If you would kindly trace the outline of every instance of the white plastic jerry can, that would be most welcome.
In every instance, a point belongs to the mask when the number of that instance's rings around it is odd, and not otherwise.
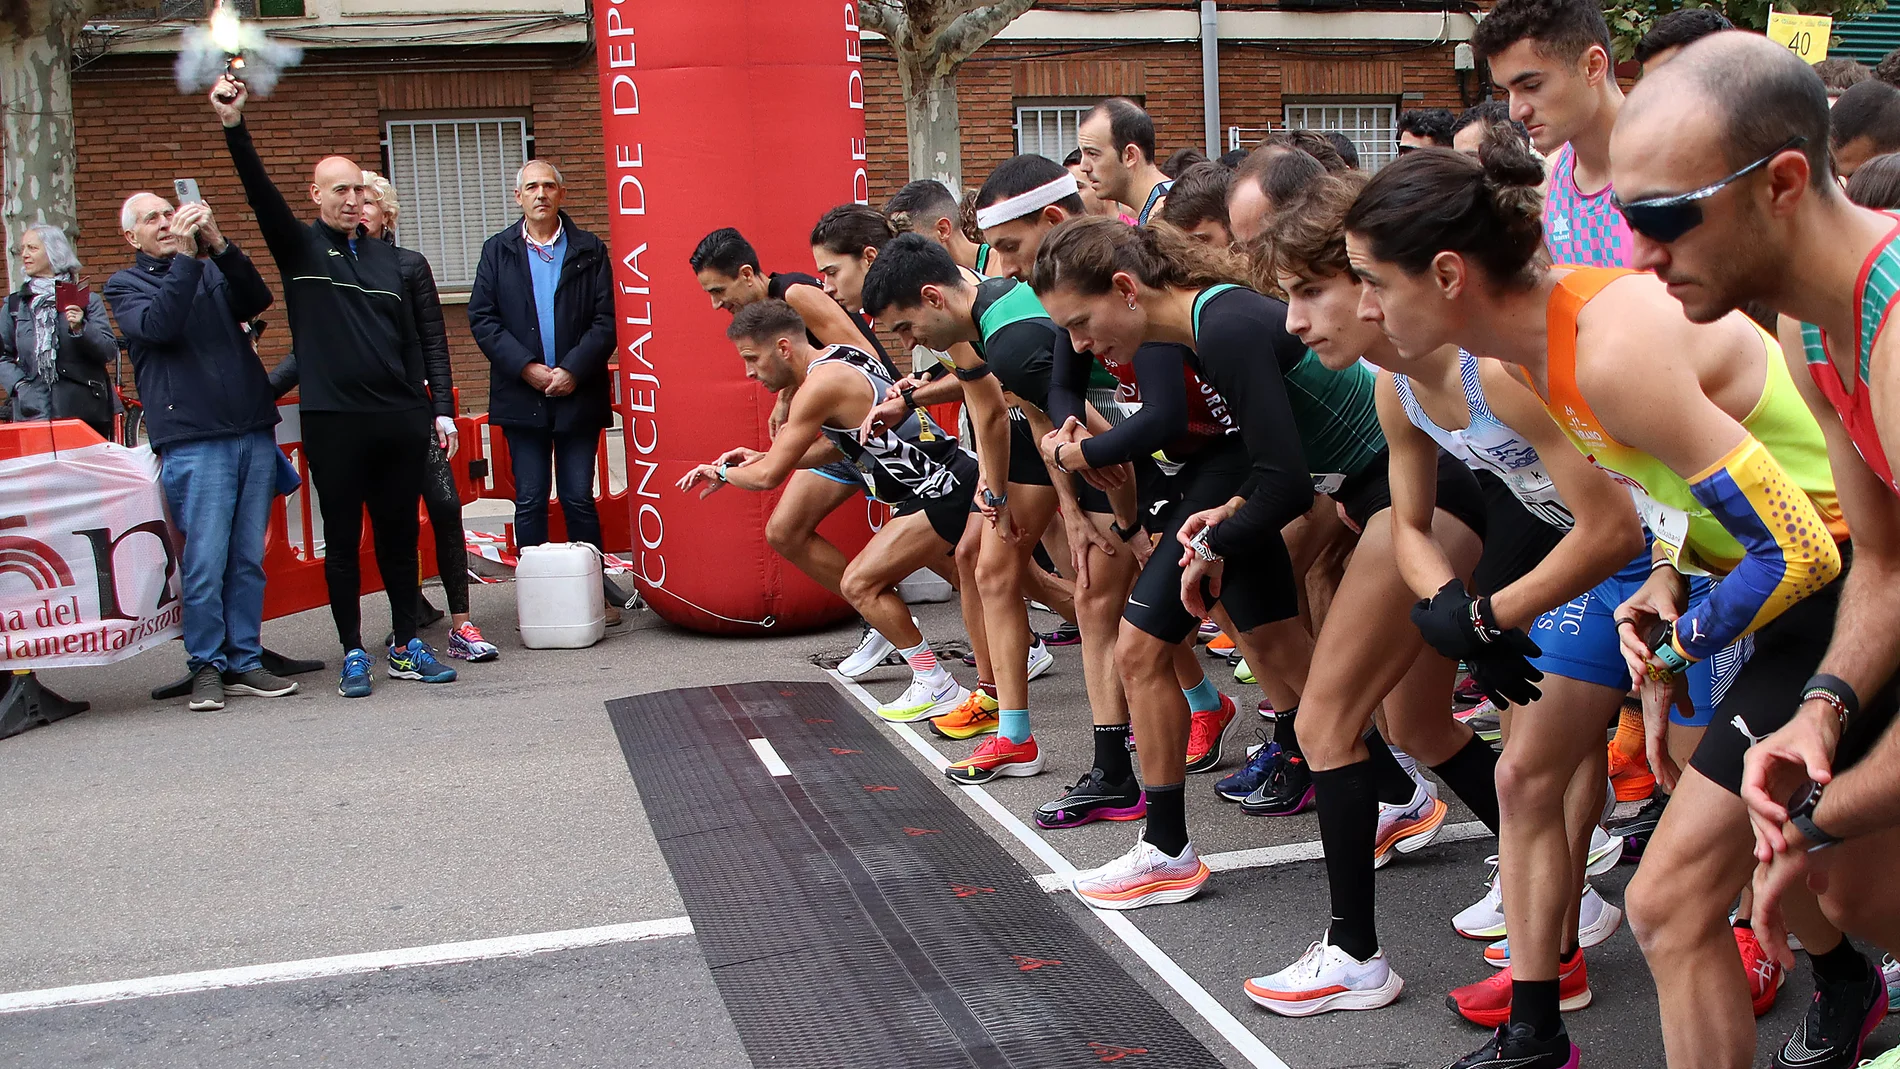
[[[605,629],[605,605],[602,577],[603,569],[600,554],[591,544],[571,542],[525,547],[520,550],[516,572],[519,629],[523,645],[531,649],[558,648],[578,649],[588,647],[602,639]]]

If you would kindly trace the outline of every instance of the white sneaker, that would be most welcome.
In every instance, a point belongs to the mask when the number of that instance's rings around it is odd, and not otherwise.
[[[1208,879],[1210,872],[1189,843],[1178,857],[1170,857],[1140,836],[1130,851],[1098,868],[1077,873],[1071,879],[1071,890],[1086,904],[1101,909],[1132,910],[1146,905],[1179,903],[1195,896]]]
[[[969,692],[945,672],[940,681],[935,683],[915,677],[905,692],[896,699],[880,706],[875,712],[882,719],[892,722],[911,722],[927,719],[953,710],[969,698]]]
[[[1494,855],[1485,860],[1490,869],[1485,896],[1456,915],[1452,921],[1454,929],[1462,936],[1469,939],[1489,941],[1502,937],[1507,930],[1502,904],[1501,880],[1498,869],[1498,857]]]
[[[838,664],[837,671],[848,678],[857,679],[879,666],[897,649],[893,643],[879,632],[872,628],[866,623],[858,647]]]
[[[1619,928],[1623,918],[1623,911],[1603,899],[1593,886],[1586,885],[1580,904],[1579,929],[1579,946],[1585,949],[1595,947],[1608,940]]]
[[[1403,988],[1403,981],[1391,968],[1382,950],[1363,963],[1324,940],[1314,943],[1296,963],[1277,973],[1247,980],[1243,987],[1250,1000],[1282,1016],[1304,1017],[1334,1010],[1362,1010],[1382,1008],[1397,999]]]
[[[1396,853],[1413,853],[1431,844],[1439,836],[1450,808],[1419,784],[1407,805],[1397,806],[1380,803],[1374,858],[1375,870],[1384,867]]]
[[[1034,643],[1028,654],[1027,667],[1027,680],[1034,680],[1048,671],[1055,664],[1055,658],[1039,637]]]
[[[1601,876],[1613,870],[1619,862],[1624,851],[1624,840],[1620,837],[1610,835],[1599,825],[1593,829],[1590,850],[1587,861],[1586,878]]]

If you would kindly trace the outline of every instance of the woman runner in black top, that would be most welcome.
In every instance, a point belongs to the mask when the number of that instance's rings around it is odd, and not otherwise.
[[[1260,295],[1237,289],[1227,298],[1239,312],[1193,326],[1194,297],[1242,276],[1241,265],[1162,225],[1137,230],[1110,219],[1065,221],[1042,244],[1031,281],[1055,322],[1069,333],[1073,349],[1089,351],[1119,378],[1134,360],[1144,406],[1142,414],[1099,437],[1113,448],[1168,448],[1179,492],[1161,516],[1166,539],[1145,566],[1128,601],[1116,657],[1142,753],[1149,810],[1145,834],[1130,853],[1102,868],[1077,875],[1072,889],[1093,906],[1124,909],[1191,898],[1208,876],[1187,838],[1181,795],[1190,726],[1187,706],[1168,674],[1174,648],[1194,631],[1204,599],[1255,664],[1267,668],[1261,678],[1302,682],[1306,635],[1298,622],[1295,581],[1279,529],[1308,510],[1314,497],[1300,437],[1277,361],[1261,358],[1261,324],[1247,313]],[[1179,552],[1171,537],[1188,517],[1240,497],[1244,486],[1246,518],[1234,532],[1247,542],[1218,539],[1201,550],[1207,557],[1237,553],[1224,569],[1189,575],[1196,551]],[[1093,440],[1076,445],[1057,438],[1047,454],[1064,471],[1125,456],[1081,458]],[[1173,343],[1174,352],[1138,351],[1144,341]],[[1184,582],[1195,605],[1183,605]]]

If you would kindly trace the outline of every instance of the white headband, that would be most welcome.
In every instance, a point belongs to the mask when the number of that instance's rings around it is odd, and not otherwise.
[[[1073,175],[1065,172],[1062,176],[1034,189],[979,209],[975,215],[978,229],[986,229],[1045,208],[1078,193],[1079,187]]]

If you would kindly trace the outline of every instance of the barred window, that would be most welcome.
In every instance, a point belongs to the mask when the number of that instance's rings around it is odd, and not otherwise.
[[[1078,148],[1077,129],[1083,118],[1095,105],[1091,103],[1029,106],[1017,106],[1016,111],[1017,153],[1022,154],[1039,154],[1060,164],[1070,152]]]
[[[512,195],[516,173],[529,157],[529,137],[526,117],[390,120],[386,124],[388,175],[401,203],[396,232],[397,243],[426,255],[440,287],[446,291],[471,288],[484,240],[521,217]]]
[[[1361,169],[1370,174],[1396,159],[1396,105],[1388,103],[1307,103],[1285,105],[1286,129],[1306,129],[1318,132],[1338,132],[1347,136],[1358,151]]]

